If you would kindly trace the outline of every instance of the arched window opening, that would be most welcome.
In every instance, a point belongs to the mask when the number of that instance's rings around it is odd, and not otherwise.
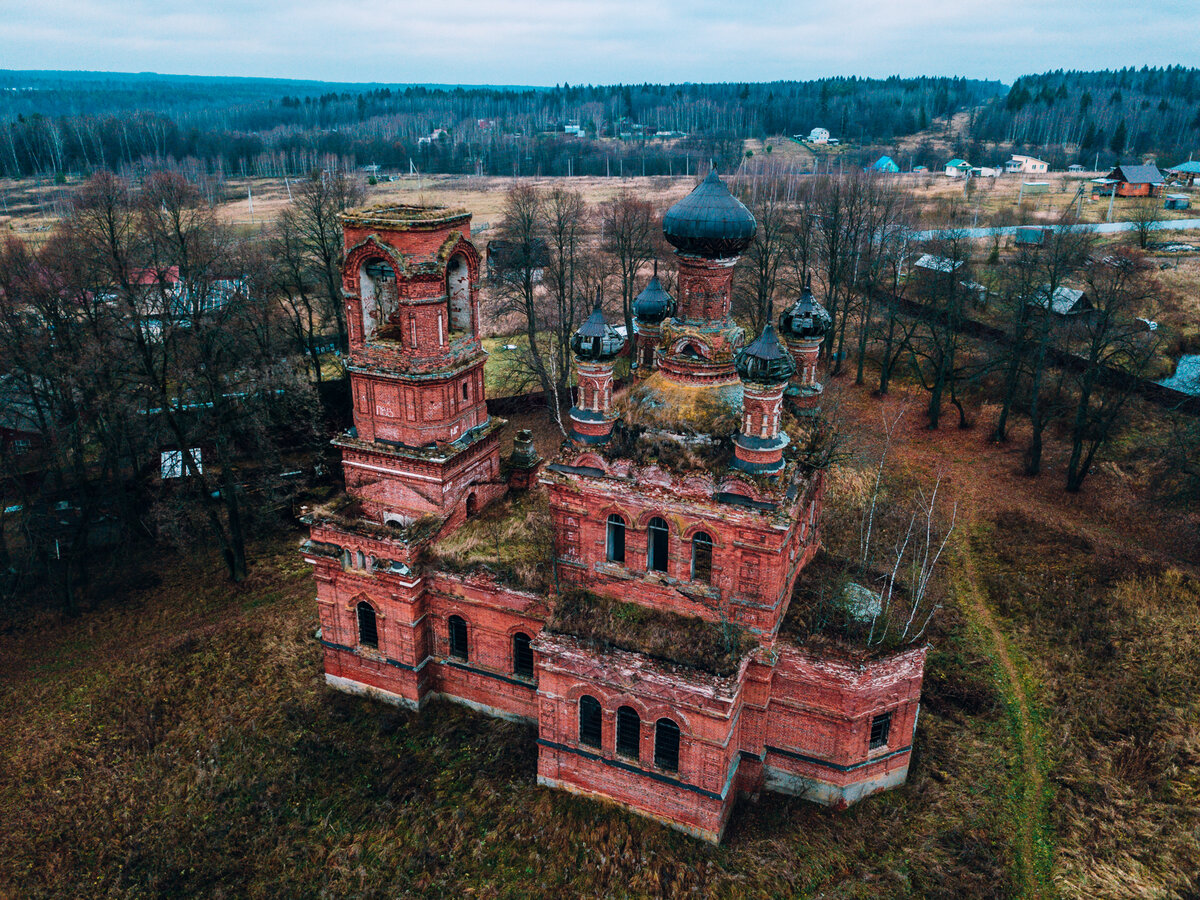
[[[622,706],[617,710],[617,722],[616,749],[618,754],[637,760],[640,756],[640,716],[632,707]]]
[[[693,580],[707,583],[711,582],[712,567],[713,542],[710,535],[702,531],[696,533],[692,539],[692,555],[691,576]]]
[[[620,515],[610,514],[607,519],[606,555],[608,561],[618,563],[625,563],[625,547],[626,523]]]
[[[374,260],[365,264],[360,273],[360,291],[365,335],[371,335],[385,323],[387,316],[394,312],[398,304],[398,293],[395,271],[389,264],[380,260]]]
[[[524,633],[518,632],[513,637],[513,671],[516,676],[530,678],[534,676],[534,662],[530,636]]]
[[[467,517],[473,517],[478,511],[478,501],[475,493],[472,492],[467,496],[465,508]]]
[[[699,360],[703,358],[701,354],[695,345],[691,343],[687,343],[680,351],[681,356],[691,359]]]
[[[660,517],[653,517],[648,526],[647,565],[648,571],[666,572],[668,555],[668,527],[666,521]]]
[[[465,381],[462,384],[462,398],[464,401],[469,400],[469,383]]]
[[[471,312],[469,278],[469,270],[465,257],[456,254],[448,261],[446,278],[449,309],[449,326],[452,334],[471,331]]]
[[[599,748],[601,744],[601,706],[597,699],[589,695],[583,695],[579,701],[579,742],[584,745]]]
[[[468,659],[467,626],[465,620],[456,615],[451,615],[448,620],[450,655],[465,661]]]
[[[680,730],[678,724],[671,719],[663,717],[657,721],[655,732],[655,765],[659,768],[678,772],[679,760]]]
[[[378,649],[378,634],[376,613],[373,607],[365,601],[360,601],[356,606],[359,644],[372,649]]]
[[[342,552],[342,560],[343,568],[346,569],[353,567],[353,553],[347,549]]]
[[[364,551],[358,551],[356,556],[357,560],[357,568],[362,569],[366,568],[366,557]]]

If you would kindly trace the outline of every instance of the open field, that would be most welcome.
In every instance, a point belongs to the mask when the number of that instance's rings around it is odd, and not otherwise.
[[[288,528],[255,548],[253,576],[239,587],[225,583],[216,558],[166,558],[134,567],[122,600],[60,624],[36,613],[0,627],[0,701],[7,712],[0,748],[0,894],[22,896],[406,896],[547,897],[576,896],[1074,897],[1193,896],[1200,841],[1200,692],[1194,661],[1200,647],[1197,521],[1159,510],[1148,500],[1150,470],[1132,447],[1121,465],[1106,463],[1079,497],[1061,491],[1062,446],[1051,445],[1046,476],[1031,480],[1019,475],[1021,433],[1004,449],[986,443],[988,409],[974,429],[927,432],[913,406],[894,445],[896,489],[915,490],[939,473],[960,507],[947,606],[934,630],[913,767],[908,785],[839,813],[769,793],[737,807],[725,844],[716,849],[603,805],[536,787],[532,728],[488,719],[440,702],[419,715],[332,693],[322,684],[310,575],[294,550],[301,534]],[[880,402],[861,389],[833,389],[861,456],[833,477],[827,514],[829,540],[855,532],[839,506],[859,487],[879,430]],[[557,440],[541,416],[538,445],[546,453]],[[910,400],[902,387],[885,404],[892,411]],[[514,415],[510,429],[535,421]]]

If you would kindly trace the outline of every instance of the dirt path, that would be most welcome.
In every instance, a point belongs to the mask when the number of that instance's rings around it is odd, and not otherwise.
[[[1022,677],[1010,651],[1007,638],[988,605],[976,574],[968,527],[960,541],[957,555],[956,595],[969,624],[977,633],[983,650],[995,663],[998,686],[1005,701],[1020,758],[1019,776],[1014,770],[1013,846],[1020,896],[1026,898],[1046,898],[1054,895],[1050,880],[1053,854],[1052,839],[1045,822],[1045,787],[1038,729]]]

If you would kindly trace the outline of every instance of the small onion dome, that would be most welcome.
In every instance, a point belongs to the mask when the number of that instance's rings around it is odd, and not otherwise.
[[[831,316],[821,304],[815,300],[810,283],[806,282],[801,294],[795,303],[780,316],[779,329],[785,338],[793,338],[805,340],[815,340],[823,338],[831,326],[832,322]]]
[[[737,372],[743,381],[764,384],[782,383],[790,379],[795,372],[795,364],[790,354],[780,343],[773,327],[768,321],[761,334],[749,345],[737,353],[735,361]]]
[[[639,322],[649,325],[657,325],[673,313],[674,305],[673,298],[662,288],[656,272],[646,287],[634,300],[633,311]]]
[[[572,336],[571,347],[577,358],[582,361],[609,361],[616,358],[624,347],[624,340],[616,330],[605,322],[599,302],[596,302],[592,313]]]
[[[672,206],[663,217],[663,233],[667,240],[681,252],[708,258],[726,258],[740,254],[754,238],[757,228],[754,216],[729,190],[717,174],[715,166],[704,180],[687,196]]]

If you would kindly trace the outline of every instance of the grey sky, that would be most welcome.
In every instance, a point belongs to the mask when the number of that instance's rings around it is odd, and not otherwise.
[[[1058,68],[1109,68],[1127,65],[1200,65],[1200,2],[1189,0],[1127,2],[1070,0],[856,0],[791,2],[722,0],[496,0],[443,3],[408,0],[293,0],[281,3],[215,0],[7,0],[0,11],[0,68],[75,69],[304,78],[338,81],[431,82],[529,84],[805,79],[830,75],[948,74],[1011,80],[1019,74]]]

